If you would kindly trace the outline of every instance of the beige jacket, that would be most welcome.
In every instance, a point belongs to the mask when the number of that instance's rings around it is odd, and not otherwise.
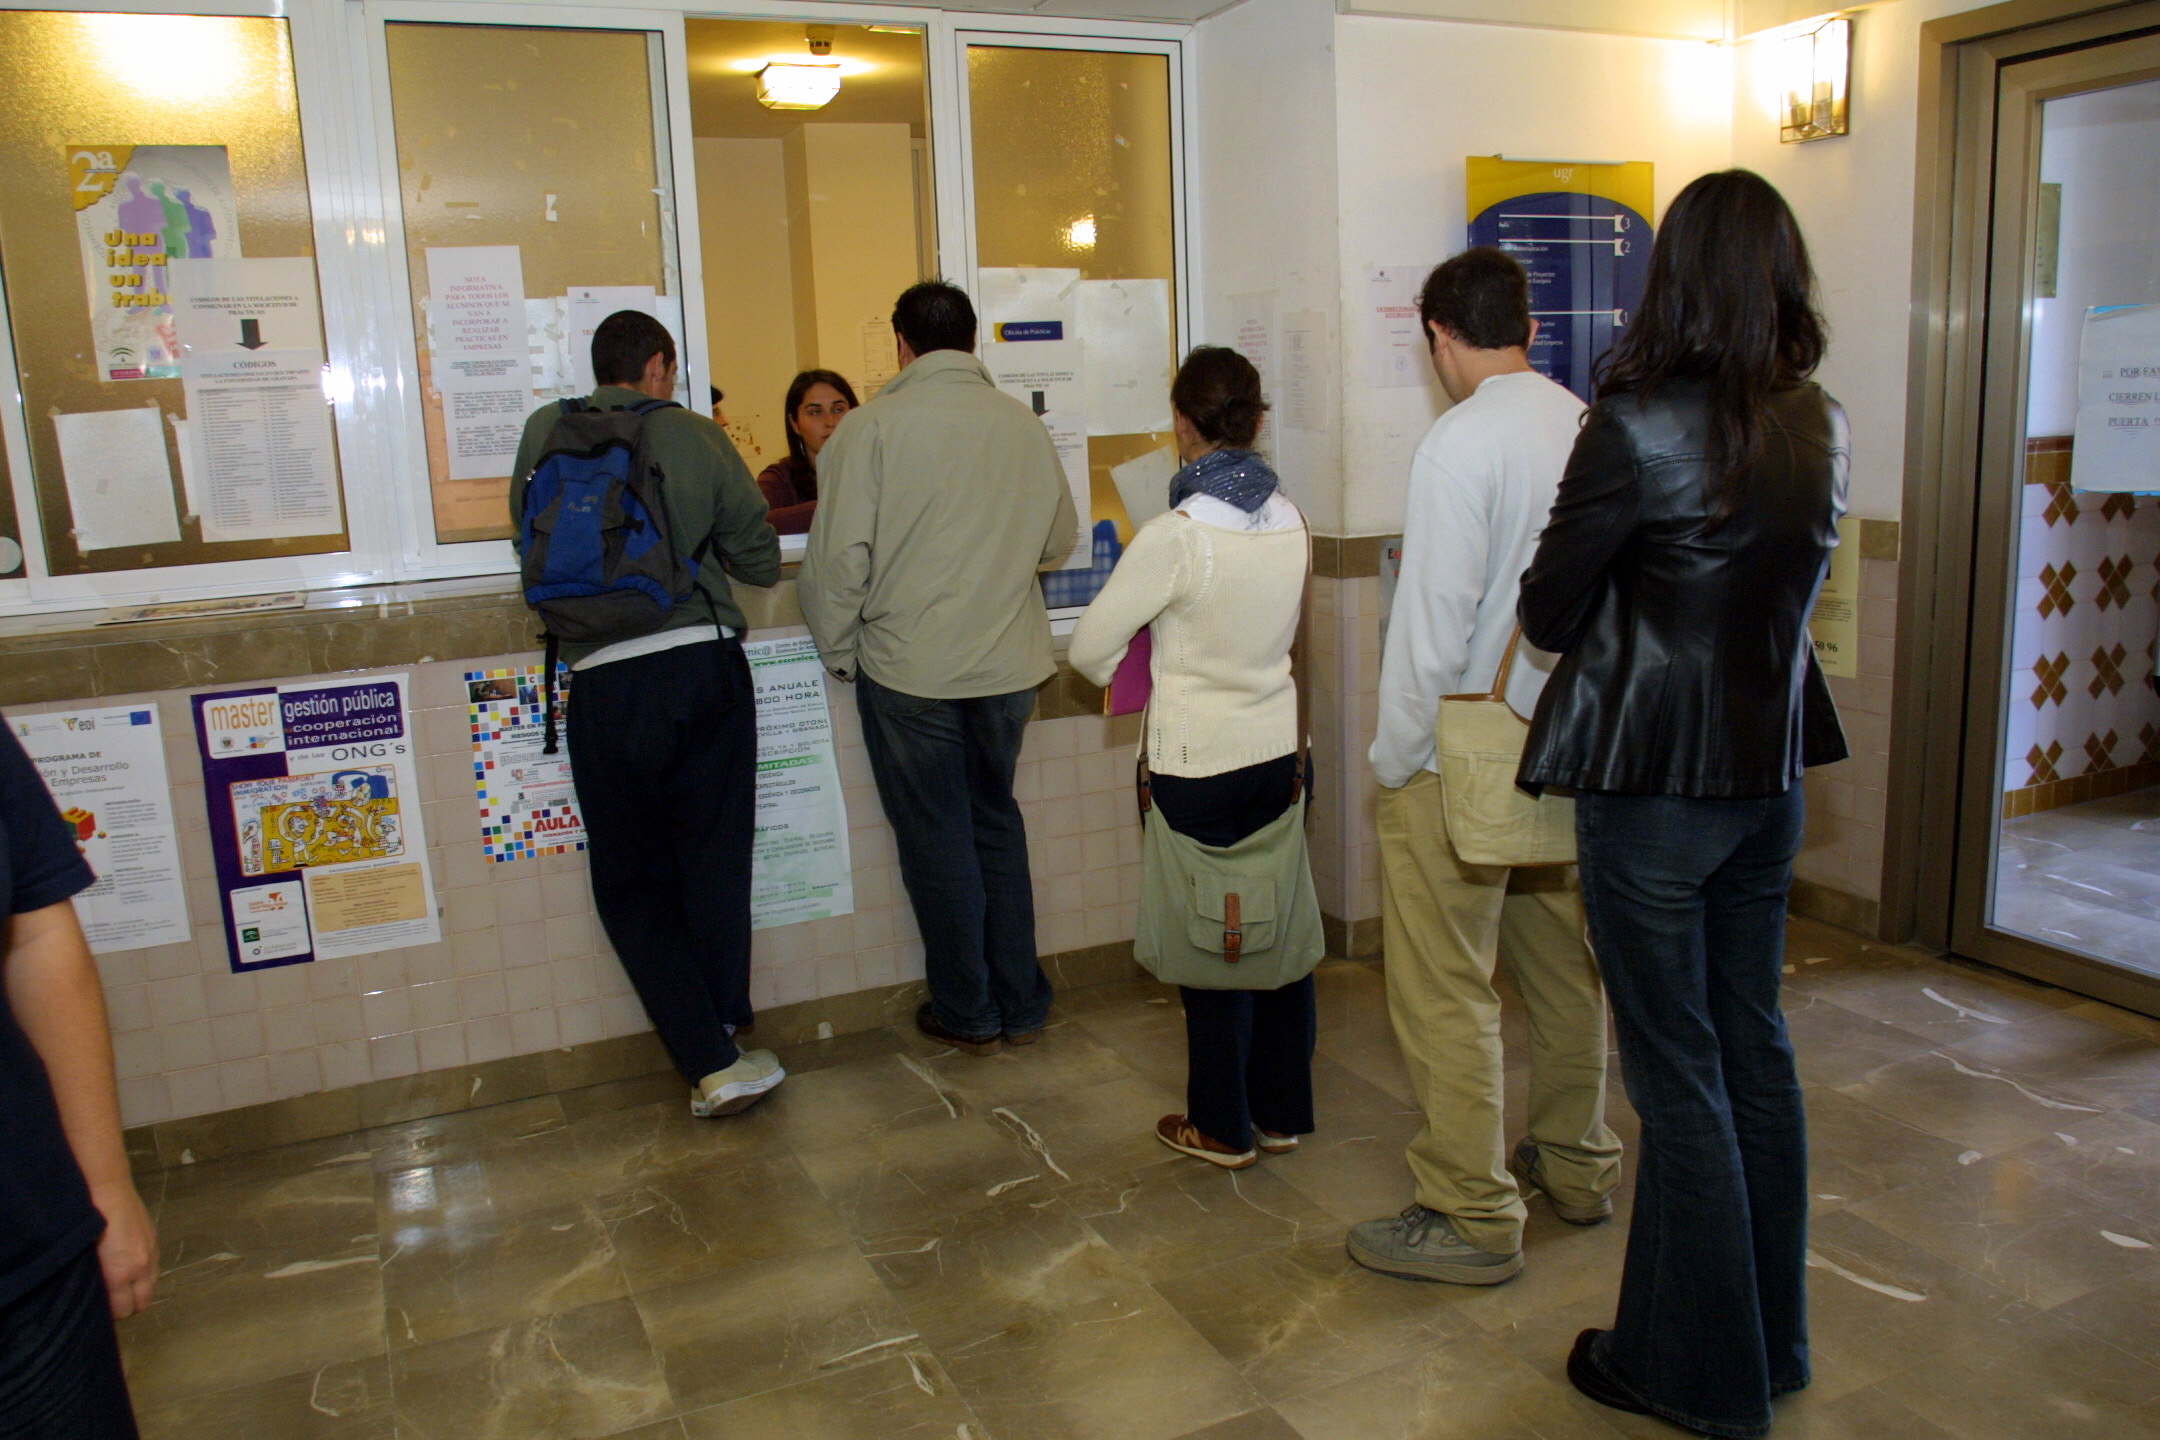
[[[1067,557],[1078,531],[1075,509],[1048,430],[1023,404],[997,390],[978,359],[943,349],[917,358],[872,401],[847,415],[818,458],[820,501],[797,584],[802,611],[827,667],[847,680],[862,672],[886,688],[924,698],[960,700],[1034,688],[1055,672],[1038,571]]]

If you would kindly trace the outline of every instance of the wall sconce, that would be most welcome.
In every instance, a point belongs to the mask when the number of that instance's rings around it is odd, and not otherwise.
[[[1798,143],[1848,134],[1851,19],[1838,17],[1799,26],[1778,40],[1777,72],[1780,78],[1781,143]]]

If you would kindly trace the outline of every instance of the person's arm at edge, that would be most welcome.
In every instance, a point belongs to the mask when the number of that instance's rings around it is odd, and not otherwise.
[[[1440,697],[1462,689],[1469,644],[1483,597],[1490,527],[1489,498],[1421,446],[1414,456],[1406,506],[1403,566],[1397,583],[1380,676],[1376,733],[1367,755],[1380,785],[1394,790],[1410,782],[1423,767],[1431,751]]]
[[[1109,684],[1137,632],[1160,615],[1177,591],[1183,542],[1173,529],[1178,522],[1158,516],[1138,531],[1101,590],[1079,618],[1069,642],[1068,659],[1074,669],[1096,685]]]
[[[706,438],[717,457],[718,470],[714,478],[712,541],[727,575],[738,582],[762,588],[772,586],[780,577],[780,548],[777,534],[769,522],[764,495],[726,433],[714,424]]]
[[[871,421],[862,418],[867,412],[851,412],[828,441],[820,457],[820,497],[810,530],[796,586],[800,608],[827,669],[843,680],[855,679],[857,645],[869,586],[877,496]]]
[[[113,1058],[101,981],[70,901],[64,900],[12,916],[8,929],[4,976],[9,1003],[20,1025],[47,1070],[65,1136],[106,1226],[96,1248],[114,1316],[121,1319],[150,1305],[158,1276],[158,1245],[154,1226],[135,1186],[124,1149]]]
[[[1577,643],[1590,620],[1611,563],[1635,531],[1642,497],[1636,460],[1626,430],[1601,407],[1594,407],[1576,443],[1533,559],[1522,580],[1519,616],[1527,643],[1552,654],[1564,654]]]

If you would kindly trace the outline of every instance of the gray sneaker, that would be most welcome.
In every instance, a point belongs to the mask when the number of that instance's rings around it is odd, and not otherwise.
[[[709,1118],[737,1113],[756,1103],[786,1078],[784,1069],[773,1052],[766,1050],[743,1050],[732,1065],[704,1077],[691,1091],[690,1110],[694,1117]]]
[[[1496,1285],[1512,1278],[1524,1268],[1520,1252],[1494,1253],[1471,1245],[1459,1235],[1448,1216],[1414,1202],[1396,1217],[1362,1222],[1349,1229],[1346,1246],[1352,1259],[1368,1269],[1400,1277],[1467,1285]]]
[[[1610,1197],[1601,1196],[1590,1204],[1570,1203],[1561,1199],[1544,1183],[1541,1173],[1541,1152],[1534,1139],[1524,1138],[1515,1147],[1508,1167],[1524,1191],[1537,1191],[1547,1197],[1556,1216],[1567,1223],[1579,1226],[1593,1226],[1610,1220],[1615,1212]]]

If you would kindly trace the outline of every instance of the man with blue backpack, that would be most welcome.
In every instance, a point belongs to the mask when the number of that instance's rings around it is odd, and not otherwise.
[[[591,340],[595,393],[542,406],[525,423],[509,498],[525,597],[547,627],[550,750],[555,736],[552,684],[558,653],[574,673],[567,723],[572,772],[585,825],[595,909],[673,1063],[690,1084],[692,1113],[717,1116],[748,1108],[785,1078],[771,1051],[738,1049],[734,1032],[750,1025],[750,868],[754,826],[756,727],[752,682],[741,642],[745,621],[727,577],[762,588],[779,579],[779,543],[751,474],[718,424],[673,402],[677,351],[664,325],[639,311],[620,311],[603,320]]]

